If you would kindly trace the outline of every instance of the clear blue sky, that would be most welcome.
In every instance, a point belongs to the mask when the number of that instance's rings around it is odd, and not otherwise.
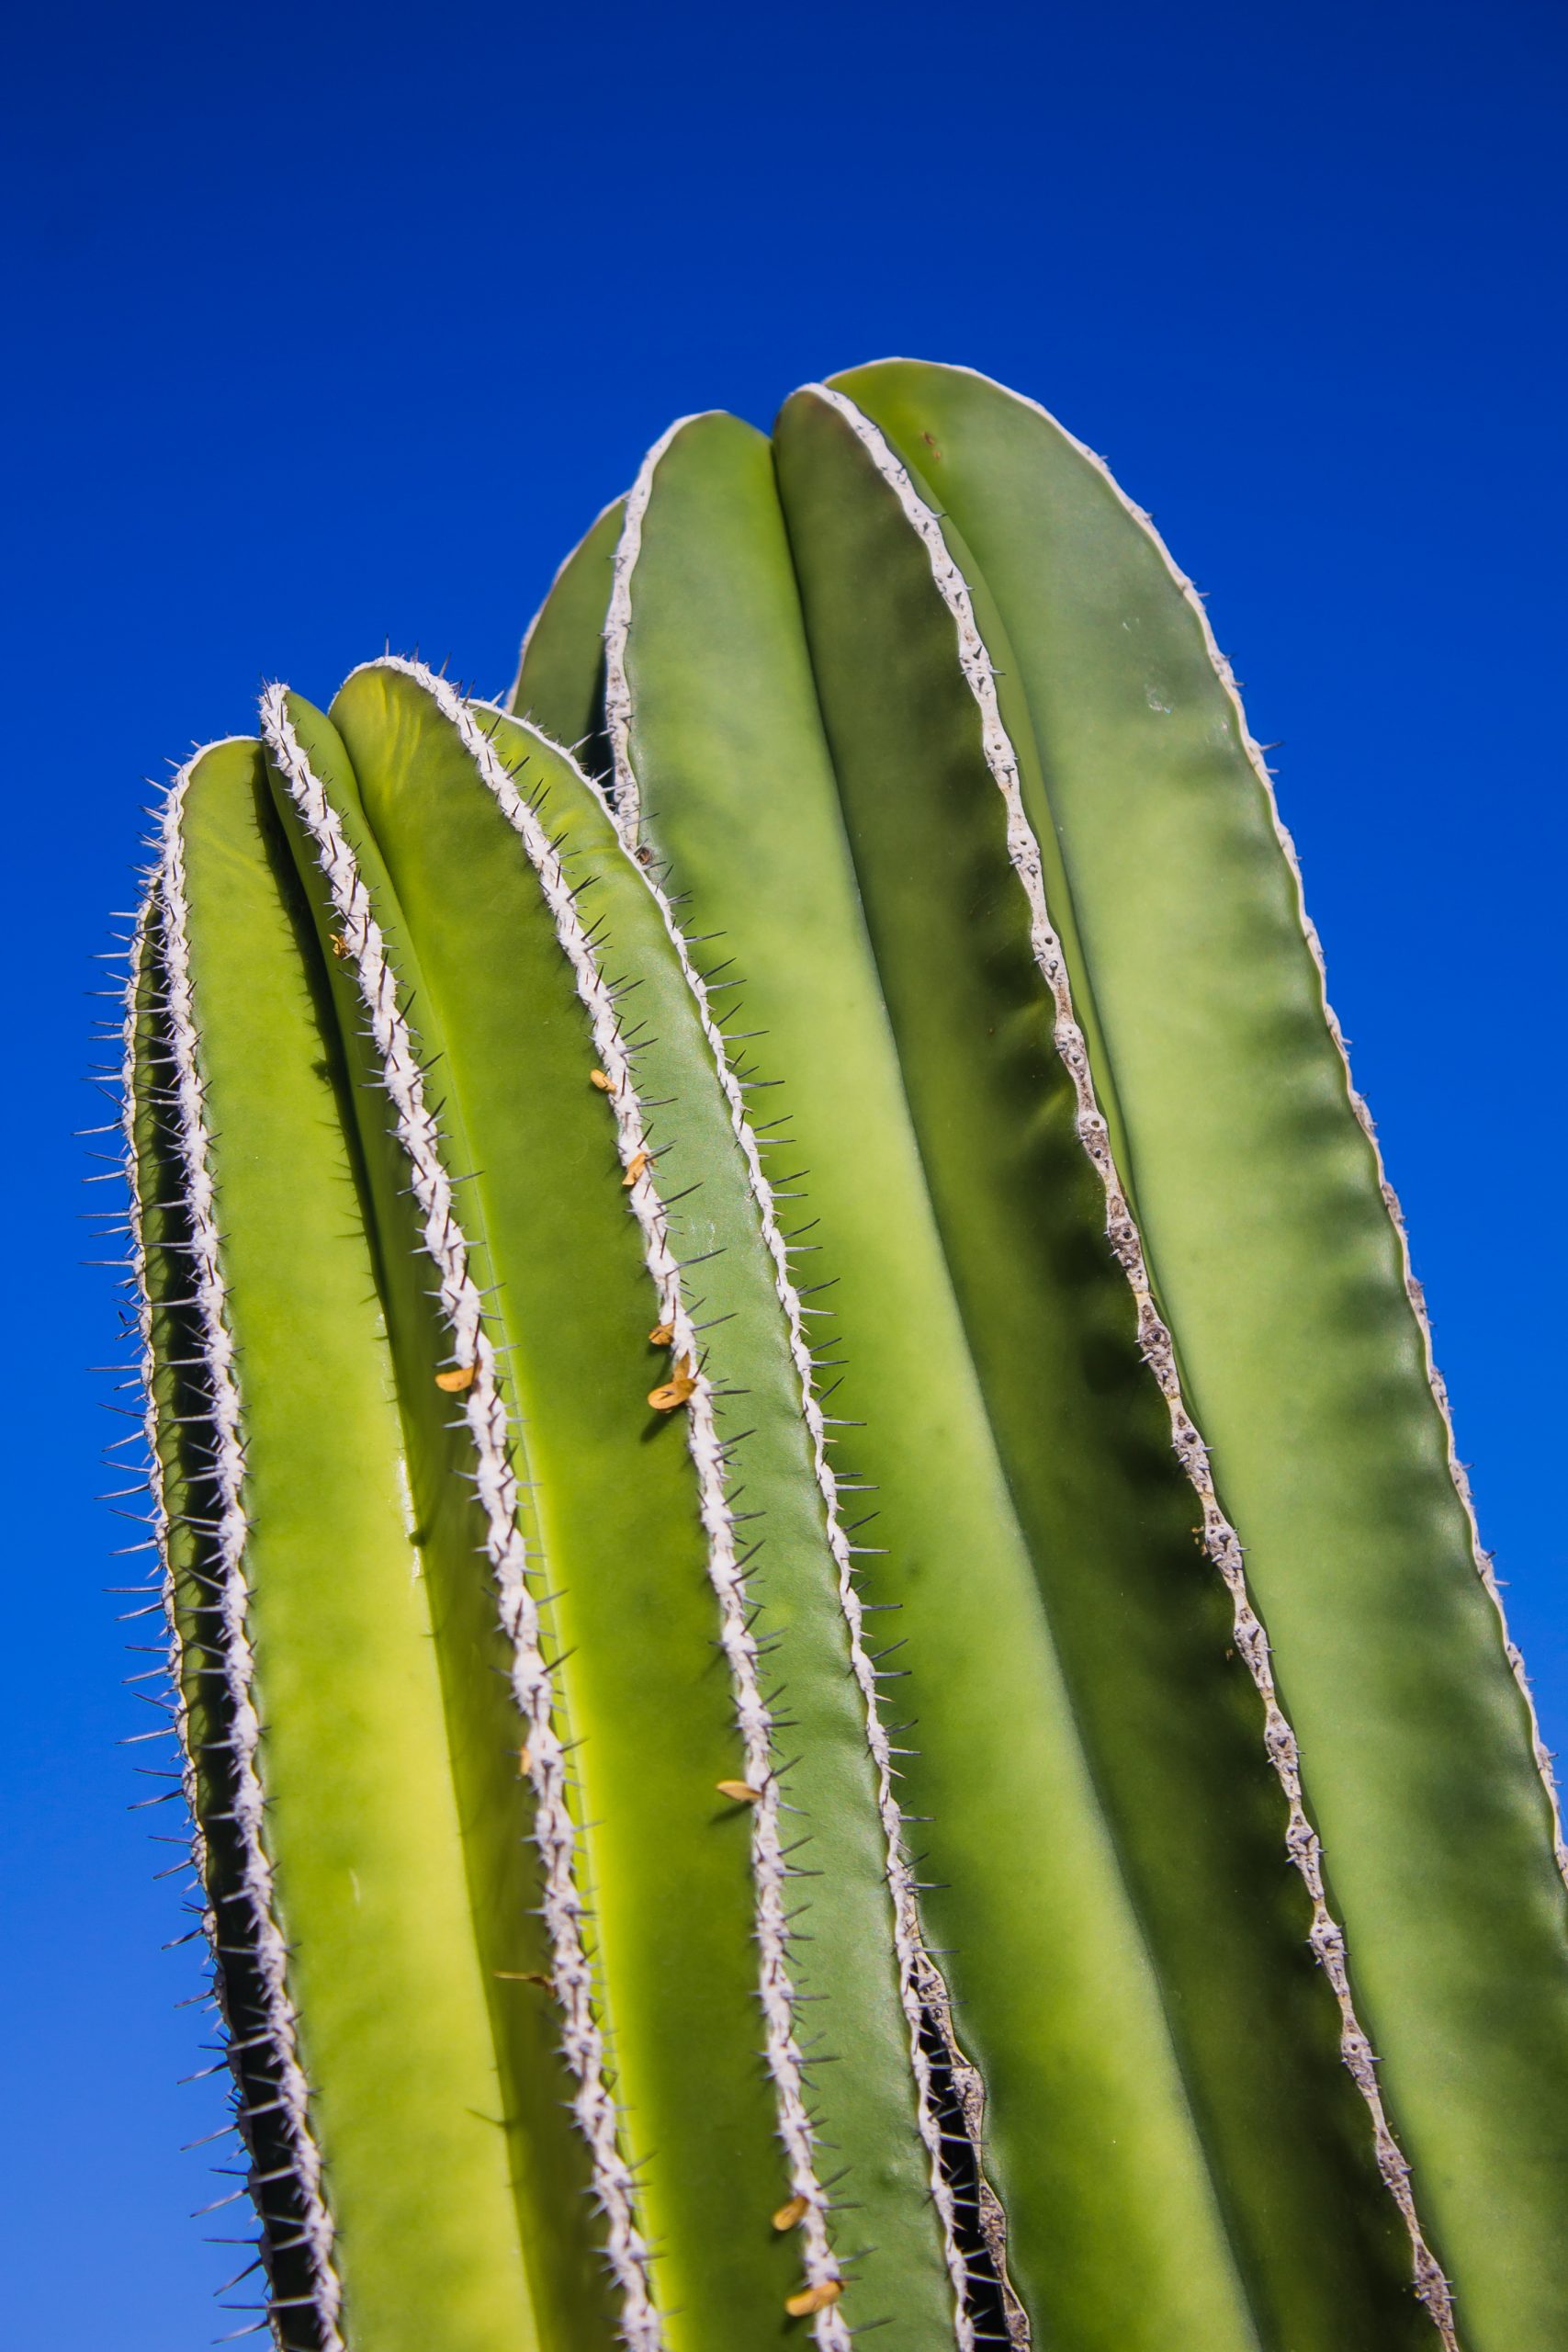
[[[249,728],[257,683],[280,674],[320,699],[367,652],[415,644],[494,693],[556,560],[676,413],[727,405],[763,424],[795,382],[892,350],[976,364],[1041,398],[1111,462],[1201,585],[1276,762],[1340,1010],[1407,1209],[1483,1514],[1554,1741],[1568,1748],[1568,1600],[1560,1493],[1565,1391],[1556,1246],[1562,1208],[1563,184],[1564,18],[1550,0],[1297,6],[813,5],[381,6],[89,6],[29,7],[7,35],[6,466],[8,805],[21,861],[7,903],[20,1015],[12,1029],[10,1466],[3,1728],[5,2120],[0,2177],[6,2340],[33,2352],[186,2352],[218,2333],[209,2290],[238,2265],[186,2218],[217,2190],[188,2143],[219,2121],[216,2086],[174,2087],[204,2063],[190,1956],[159,1950],[183,1925],[133,1800],[136,1715],[110,1600],[93,1380],[112,1329],[105,1279],[78,1271],[91,958],[128,895],[143,779],[197,739]]]

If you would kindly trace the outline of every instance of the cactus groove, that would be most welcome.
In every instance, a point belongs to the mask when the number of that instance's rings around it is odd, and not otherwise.
[[[199,1919],[212,1951],[265,2285],[239,2312],[287,2352],[848,2352],[867,2330],[891,2352],[1556,2352],[1568,2326],[1568,1892],[1553,1779],[1470,1502],[1398,1211],[1348,1069],[1271,782],[1194,591],[1100,463],[1034,404],[967,370],[887,360],[794,394],[770,436],[719,413],[679,420],[556,574],[503,709],[389,654],[353,673],[327,711],[270,684],[253,737],[199,752],[164,799],[126,983],[124,1096],[135,1351]]]

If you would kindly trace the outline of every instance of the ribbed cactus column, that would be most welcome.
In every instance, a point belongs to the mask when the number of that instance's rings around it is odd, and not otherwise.
[[[1452,2269],[1462,2335],[1476,2348],[1551,2343],[1568,2309],[1559,2268],[1568,2188],[1561,2119],[1568,2046],[1562,1842],[1531,1715],[1477,1540],[1393,1204],[1335,1030],[1288,841],[1280,834],[1266,772],[1194,594],[1100,466],[1032,404],[966,371],[889,364],[840,380],[860,411],[861,481],[901,460],[1005,629],[1017,727],[1038,744],[1038,764],[1020,763],[1024,811],[1042,842],[1055,834],[1104,1039],[1106,1081],[1118,1099],[1150,1264],[1287,1692],[1358,1992],[1423,2213]]]
[[[1001,2196],[1011,2277],[1045,2341],[1159,2344],[1175,2329],[1263,2344],[1552,2344],[1563,2304],[1550,2245],[1568,2218],[1562,2146],[1544,2120],[1568,2076],[1562,1896],[1540,1746],[1481,1565],[1395,1225],[1332,1023],[1267,781],[1195,599],[1100,468],[1031,405],[964,373],[894,362],[795,397],[768,444],[732,418],[689,419],[657,445],[629,497],[605,613],[603,713],[581,715],[588,582],[603,573],[603,516],[525,645],[514,702],[597,744],[622,819],[745,983],[743,1017],[798,1148],[845,1361],[840,1399],[879,1499],[876,1598],[899,1600],[919,1729],[910,1802],[931,1815],[930,1916],[953,2002],[953,2040],[978,2062],[989,2097],[980,2163]],[[1077,1808],[1111,1860],[1100,1898],[1066,1770],[1037,1744],[1044,1723],[1085,1775]],[[1524,2007],[1517,2049],[1483,2016],[1499,1951]],[[1118,1901],[1155,1999],[1142,2042],[1136,1973],[1116,1974]],[[1018,1901],[967,1825],[1006,1815]],[[1401,1620],[1423,1620],[1418,1684]]]
[[[328,718],[276,689],[263,700],[273,806],[243,808],[256,861],[288,913],[272,924],[281,987],[312,1010],[313,1030],[282,1026],[267,994],[197,975],[180,1007],[186,1049],[210,1097],[225,1054],[307,1101],[311,1148],[225,1091],[222,1129],[254,1184],[231,1213],[274,1247],[269,1356],[256,1353],[221,1217],[209,1241],[243,1514],[217,1532],[233,1555],[232,1643],[258,1646],[281,1575],[304,1606],[345,1544],[363,1609],[397,1613],[423,1672],[427,1747],[403,1741],[373,1654],[336,1665],[292,1625],[256,1768],[253,1843],[270,1906],[218,1939],[231,1987],[274,1962],[300,2129],[276,2147],[258,2099],[253,2147],[287,2222],[308,2202],[324,2250],[314,2302],[293,2293],[297,2230],[281,2230],[271,2269],[283,2341],[376,2345],[723,2346],[809,2335],[841,2352],[854,2324],[890,2318],[914,2341],[952,2342],[962,2259],[945,2239],[931,2089],[900,1962],[900,1824],[877,1746],[874,1669],[865,1648],[771,1193],[737,1135],[737,1085],[670,912],[564,756],[490,712],[481,721],[430,673],[389,662],[355,674]],[[337,1453],[342,1350],[377,1398],[389,1452],[337,1501],[396,1513],[391,1559],[336,1523],[275,1572],[272,1551],[318,1492],[273,1417],[306,1415],[318,1461]],[[433,1928],[417,1858],[395,1853],[403,1777],[417,1770],[446,1833],[439,1844],[474,2084],[443,2060],[450,2005],[425,1965]],[[342,2048],[320,1980],[443,2126],[493,2170],[488,2208],[463,2170],[426,2181],[443,2139]],[[297,1278],[287,1248],[300,1187],[333,1259],[357,1320]],[[448,2217],[447,2263],[354,2157],[374,2163]],[[360,1906],[379,1845],[382,1911],[374,1977],[360,1977]],[[236,911],[216,871],[193,894],[204,930],[228,939]],[[288,1814],[272,1758],[314,1754]],[[180,1608],[186,1675],[202,1674],[199,1626]]]
[[[734,420],[712,416],[666,436],[634,491],[606,633],[606,713],[622,820],[669,858],[699,932],[722,924],[761,1073],[779,1080],[846,1360],[841,1408],[856,1423],[856,1464],[877,1487],[875,1598],[897,1605],[912,1691],[911,1805],[929,1816],[930,1914],[956,2000],[956,2037],[989,2086],[986,2165],[1006,2211],[1009,2266],[1043,2338],[1159,2345],[1173,2325],[1238,2346],[1287,2323],[1303,2342],[1390,2344],[1426,2326],[1408,2301],[1409,2245],[1377,2177],[1363,2109],[1337,2060],[1337,2013],[1309,1951],[1310,1903],[1280,1877],[1290,1824],[1224,1588],[1199,1554],[1203,1504],[1171,1451],[1168,1410],[1140,1360],[1136,1301],[1105,1239],[1106,1190],[1077,1136],[1077,1091],[1055,1050],[976,708],[924,547],[892,503],[878,543],[824,548],[821,570],[855,608],[813,666],[767,443]],[[818,468],[823,514],[859,527],[855,489]],[[847,717],[833,692],[840,674],[863,682]],[[857,802],[858,756],[879,761]]]
[[[476,1950],[442,1694],[430,1640],[430,1596],[409,1508],[409,1467],[350,1131],[345,1073],[303,899],[275,824],[261,744],[220,745],[193,762],[170,796],[135,979],[130,1090],[155,1445],[181,1697],[188,1724],[200,1852],[281,2341],[330,2347],[342,2341],[342,2278],[350,2279],[357,2341],[412,2346],[437,2320],[463,2350],[537,2342],[518,2243],[489,2012],[492,1996]],[[388,2162],[399,2144],[424,2152],[419,2165]],[[587,2291],[594,2279],[579,2233],[578,2272]],[[525,1935],[530,1897],[512,1871]]]
[[[1269,778],[1193,591],[1100,464],[1036,407],[967,372],[892,361],[795,395],[771,438],[719,413],[678,422],[556,575],[504,713],[391,656],[355,672],[327,712],[270,686],[256,737],[199,753],[169,795],[127,990],[125,1131],[154,1508],[197,1869],[262,2232],[258,2313],[282,2352],[845,2352],[873,2330],[892,2352],[1560,2352],[1568,2323],[1568,1910],[1552,1779],[1475,1528],[1395,1207],[1346,1062]]]

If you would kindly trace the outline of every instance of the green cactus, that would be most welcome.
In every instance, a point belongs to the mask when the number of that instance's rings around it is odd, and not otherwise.
[[[199,752],[169,794],[128,984],[125,1115],[155,1522],[197,1871],[262,2239],[262,2323],[289,2352],[747,2352],[768,2344],[1060,2352],[1552,2352],[1568,2324],[1568,1906],[1551,1773],[1475,1529],[1398,1216],[1331,1012],[1269,776],[1194,593],[1098,461],[1031,403],[969,372],[889,361],[795,394],[768,438],[716,413],[675,425],[557,576],[503,711],[390,656],[353,673],[327,714],[272,686],[256,737]]]

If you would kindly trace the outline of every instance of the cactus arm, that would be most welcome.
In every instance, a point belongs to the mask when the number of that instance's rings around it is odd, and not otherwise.
[[[718,1779],[749,1775],[712,1647],[716,1630],[696,1489],[678,1426],[654,1426],[644,1396],[681,1351],[650,1353],[646,1338],[671,1304],[649,1280],[636,1210],[651,1212],[656,1182],[649,1170],[627,1191],[634,1147],[588,1078],[600,1066],[635,1119],[626,1072],[593,1037],[540,875],[484,784],[460,732],[419,679],[394,664],[357,672],[333,703],[420,946],[424,994],[454,1040],[450,1079],[475,1136],[477,1204],[491,1237],[510,1374],[528,1438],[568,1686],[584,1815],[597,1824],[593,1894],[608,2017],[617,2040],[622,2093],[641,2140],[657,2153],[643,2180],[662,2298],[699,2343],[720,2343],[780,2321],[794,2278],[794,2247],[769,2243],[765,2218],[790,2192],[773,2142],[773,2110],[755,2054],[758,2038],[745,1815],[715,1796]],[[541,763],[550,835],[567,854],[599,812],[570,777]],[[775,2285],[759,2311],[753,2246]],[[635,954],[608,963],[613,977],[639,967]]]
[[[790,1862],[777,1852],[778,1792],[764,1769],[758,1673],[787,1682],[804,1717],[790,1744],[845,1715],[840,1666],[804,1632],[825,1548],[795,1400],[780,1409],[768,1387],[789,1364],[721,1100],[662,920],[592,791],[554,750],[529,737],[475,713],[418,666],[380,662],[355,675],[335,705],[396,894],[400,934],[417,944],[423,1004],[446,1038],[450,1109],[460,1106],[479,1170],[464,1198],[486,1227],[513,1388],[524,1418],[582,1772],[600,1951],[624,2100],[653,2153],[642,2186],[672,2343],[714,2346],[772,2339],[787,2329],[786,2296],[837,2281],[790,2049],[789,1988],[777,1951]],[[846,2058],[825,2076],[891,2081],[908,2103],[908,2057],[899,2049],[878,1879],[858,1916],[839,1891],[874,1811],[849,1774],[816,1844],[847,1850],[813,1903],[811,1955],[834,1928],[847,1947],[831,2003],[809,2014]],[[672,1425],[651,1430],[644,1401],[649,1324],[673,1322],[675,1359],[696,1356],[681,1282],[700,1283],[709,1368],[682,1409],[700,1481]],[[846,2183],[855,2232],[873,2223],[917,2278],[931,2225],[895,2165]],[[749,1600],[723,1496],[727,1453],[750,1427],[740,1464],[749,1511],[765,1508],[761,1635],[774,1644],[763,1668],[744,1624]],[[875,2259],[850,2265],[842,2311],[825,2300],[815,2330],[829,2347],[886,2308]],[[635,1079],[596,955],[611,976],[638,969]],[[756,1936],[764,1957],[764,2035],[774,2095],[756,2066]],[[762,1800],[748,1809],[716,1803],[714,1781],[744,1770]],[[790,1433],[794,1506],[769,1464],[775,1424]],[[767,2224],[792,2188],[808,2209],[787,2237]],[[660,1209],[665,1147],[677,1193],[703,1180],[690,1205]],[[701,1583],[700,1498],[721,1611]],[[638,1089],[667,1104],[645,1145]],[[680,1258],[720,1256],[683,1277],[662,1235],[666,1214]],[[735,1334],[751,1324],[770,1336],[743,1364]],[[733,1698],[712,1671],[716,1631],[735,1683]],[[722,1426],[701,1432],[712,1379]],[[507,770],[525,753],[525,800]],[[749,1744],[738,1748],[730,1709],[739,1707]],[[596,1061],[609,1094],[587,1084]],[[747,1871],[746,1818],[758,1867]],[[788,1804],[807,1802],[792,1772]]]
[[[1461,2326],[1472,2346],[1546,2346],[1561,2328],[1568,2147],[1561,2124],[1568,2037],[1561,1830],[1517,1652],[1502,1634],[1491,1566],[1481,1554],[1394,1204],[1324,994],[1323,970],[1268,775],[1194,592],[1100,465],[1032,405],[963,371],[887,364],[842,381],[929,472],[1010,626],[1016,671],[1050,778],[1049,820],[1060,836],[1128,1131],[1146,1235],[1190,1385],[1285,1679],[1384,2081],[1454,2274]],[[1507,2031],[1495,2030],[1496,1985],[1509,1983]]]
[[[607,506],[558,569],[547,596],[524,635],[517,673],[504,706],[509,713],[536,723],[547,737],[573,751],[592,776],[609,773],[609,750],[603,734],[604,661],[601,628],[626,503],[623,497]]]
[[[270,2313],[284,2346],[408,2352],[434,2339],[475,2352],[536,2344],[516,2244],[504,2143],[489,2120],[498,2096],[485,1999],[472,1952],[424,1589],[413,1577],[401,1443],[319,962],[273,819],[259,743],[233,743],[196,759],[170,795],[143,949],[130,1096],[146,1271],[142,1335],[158,1370],[150,1384],[180,1685],[222,2000],[269,2254]],[[426,2151],[426,2172],[388,2180],[382,2150],[393,2135]]]
[[[941,2217],[959,2344],[966,2352],[975,2340],[940,2147],[924,2037],[939,1977],[921,1946],[913,1878],[854,1568],[854,1554],[832,1467],[802,1296],[739,1076],[705,984],[658,881],[644,867],[615,860],[622,888],[652,900],[697,1021],[695,1069],[651,1044],[649,1082],[680,1091],[684,1120],[705,1105],[713,1133],[681,1136],[705,1161],[742,1160],[743,1187],[715,1194],[703,1236],[716,1250],[710,1303],[723,1335],[716,1343],[716,1374],[741,1394],[750,1430],[745,1469],[749,1520],[761,1524],[770,1554],[765,1590],[783,1615],[773,1651],[791,1698],[791,1744],[800,1750],[789,1780],[791,1807],[811,1825],[811,1855],[833,1898],[816,1905],[811,1937],[797,1963],[809,1997],[829,2002],[831,2030],[855,2051],[855,2066],[812,2086],[823,2127],[852,2187],[858,2222],[871,2241],[863,2259],[856,2309],[923,2334],[940,2326],[941,2277],[934,2264],[928,2198]],[[897,2008],[889,2002],[888,1928],[897,1961]],[[902,2009],[907,2046],[886,2030]],[[772,1778],[765,1747],[756,1764]],[[855,1688],[844,1691],[846,1661]]]
[[[916,2092],[915,2123],[924,2146],[927,2190],[941,2219],[960,2346],[967,2352],[976,2324],[942,2142],[942,2130],[963,2130],[959,2114],[942,2115],[928,2042],[945,2039],[938,2063],[953,2083],[961,2074],[974,2098],[978,2088],[952,2040],[945,1985],[926,1947],[895,1784],[897,1775],[882,1713],[856,1579],[857,1570],[819,1394],[823,1381],[806,1330],[808,1315],[795,1262],[815,1254],[810,1242],[795,1252],[781,1225],[780,1197],[763,1167],[763,1149],[793,1146],[755,1127],[746,1098],[750,1055],[728,1042],[721,1023],[732,1014],[737,978],[732,958],[694,956],[682,940],[660,881],[651,841],[637,854],[649,888],[658,898],[712,1051],[773,1263],[773,1284],[786,1319],[799,1403],[810,1438],[813,1475],[823,1501],[851,1665],[860,1690],[865,1743],[876,1778],[883,1834],[883,1865],[892,1907],[901,2005],[905,2013]],[[605,665],[615,811],[626,838],[635,840],[642,814],[641,785],[632,739],[642,730],[628,669],[628,644],[641,532],[660,458],[688,432],[689,419],[671,429],[642,467],[627,504],[605,632]],[[858,2125],[867,2158],[897,2145],[908,2119],[872,2117],[829,2119],[837,2141]],[[803,1739],[801,1771],[811,1777],[832,1745]],[[755,438],[727,417],[709,416],[702,433]],[[829,1954],[820,1953],[823,1974],[830,1977]],[[697,962],[717,966],[703,975]]]
[[[999,711],[964,673],[977,642],[956,560],[926,543],[909,503],[827,398],[802,396],[780,419],[778,459],[818,673],[863,890],[964,1321],[1112,1827],[1168,1994],[1173,2035],[1264,2336],[1314,2343],[1393,2341],[1413,2323],[1393,2267],[1403,2204],[1421,2281],[1442,2319],[1442,2282],[1417,2227],[1352,2013],[1295,1767],[1234,1541],[1204,1485],[1201,1445],[1170,1374],[1129,1207],[1117,1183],[1057,942],[1044,913],[1039,846],[998,786],[1017,764]],[[1393,2201],[1379,2191],[1366,2116],[1333,2059],[1337,2027],[1355,2060]],[[945,857],[956,887],[916,899],[904,877]],[[1286,1845],[1303,1880],[1298,1905],[1279,1883]],[[1310,1982],[1309,1933],[1341,2003]],[[1205,1592],[1192,1536],[1222,1572]]]
[[[535,1589],[543,1567],[527,1452],[503,1402],[490,1265],[461,1176],[474,1164],[456,1090],[431,1075],[449,1060],[438,1012],[364,812],[351,762],[330,723],[300,697],[269,687],[261,706],[275,797],[329,963],[372,1202],[412,1467],[414,1505],[459,1789],[476,1936],[491,2003],[513,2143],[518,2226],[543,2335],[563,2346],[617,2338],[638,2352],[663,2352],[631,2165],[619,2126],[585,1920],[592,1917],[592,1871],[570,1791],[570,1727],[548,1600]]]
[[[726,936],[708,952],[746,978],[745,1027],[766,1031],[755,1056],[792,1133],[790,1168],[809,1168],[802,1217],[818,1216],[846,1358],[832,1411],[855,1423],[853,1467],[877,1484],[875,1535],[890,1560],[866,1562],[868,1593],[902,1603],[919,1754],[903,1764],[935,1886],[926,1905],[956,1998],[958,2036],[990,2086],[987,2159],[1007,2210],[1013,2274],[1041,2329],[1113,2325],[1122,2343],[1159,2342],[1177,2318],[1212,2342],[1251,2341],[1251,2331],[1160,2010],[1158,1994],[1083,1756],[942,1253],[843,837],[764,443],[731,420],[700,420],[659,457],[630,588],[625,665],[633,697],[630,743],[650,816],[648,845],[668,855],[698,933],[722,923]],[[1007,1818],[1011,1869],[997,1877],[984,1860],[996,1821]]]
[[[815,2333],[826,2346],[847,2342],[846,2327],[887,2319],[934,2341],[945,2298],[921,2177],[903,2151],[914,2152],[908,2055],[900,2043],[869,1759],[845,1662],[817,1482],[779,1309],[776,1267],[759,1246],[753,1186],[736,1147],[734,1103],[714,1086],[715,1032],[696,1020],[680,934],[647,877],[625,856],[598,799],[538,738],[500,726],[494,744],[450,691],[425,673],[405,671],[460,738],[547,888],[558,860],[507,769],[521,759],[529,793],[548,790],[545,818],[579,886],[589,873],[597,953],[615,970],[639,970],[636,1085],[592,958],[568,927],[580,919],[557,890],[561,944],[571,950],[630,1173],[645,1143],[637,1090],[670,1107],[658,1120],[674,1187],[694,1204],[677,1214],[656,1207],[666,1154],[630,1190],[633,1209],[652,1214],[648,1258],[660,1287],[644,1312],[672,1327],[676,1360],[698,1355],[661,1228],[666,1219],[698,1257],[706,1372],[685,1408],[690,1446],[703,1482],[711,1568],[745,1748],[746,1780],[761,1792],[750,1812],[766,2051],[794,2196],[807,2206],[799,2224],[807,2289],[836,2281],[840,2265],[829,2250],[805,2103],[809,2095],[854,2214],[844,2311],[819,2312]],[[739,2185],[682,2166],[700,2194],[681,2237],[696,2237],[709,2301],[718,2245],[748,2234],[744,2205],[727,2228]],[[627,2043],[669,2044],[691,2092],[688,2053],[665,1995],[624,2025]],[[796,1901],[777,1816],[787,1792],[790,1840],[810,1877],[810,1937],[793,1944],[784,1906]],[[790,1974],[799,1973],[817,2040],[842,2059],[807,2082],[791,2009]],[[761,1673],[783,1689],[795,1761],[782,1785],[772,1765]],[[466,849],[455,842],[451,874],[433,874],[426,847],[417,860],[430,902],[414,915],[426,940],[452,897]],[[472,989],[492,959],[474,956],[459,901],[446,987]],[[742,1558],[716,1469],[743,1437],[738,1465],[746,1509]],[[654,1906],[671,1865],[670,1826],[691,1802],[679,1784],[671,1792],[662,1849],[639,1907]],[[520,1196],[511,1215],[492,1208],[490,1229],[526,1237],[538,1209]],[[714,2067],[698,2088],[701,2140],[715,2141]],[[746,1627],[750,1577],[769,1655],[763,1667]],[[412,801],[396,812],[412,851],[428,837]],[[661,1725],[650,1724],[629,1767],[643,1781]],[[560,1322],[578,1304],[566,1289],[556,1305],[540,1300],[540,1322]],[[542,1481],[547,1492],[573,1477],[566,1446]],[[570,1102],[586,1102],[580,1059],[570,1069]],[[534,1240],[542,1269],[562,1255]],[[469,1035],[481,1015],[476,1002],[462,1027]],[[661,2133],[671,2170],[681,2152]],[[569,1391],[570,1365],[551,1374]],[[466,851],[477,863],[482,834]]]

